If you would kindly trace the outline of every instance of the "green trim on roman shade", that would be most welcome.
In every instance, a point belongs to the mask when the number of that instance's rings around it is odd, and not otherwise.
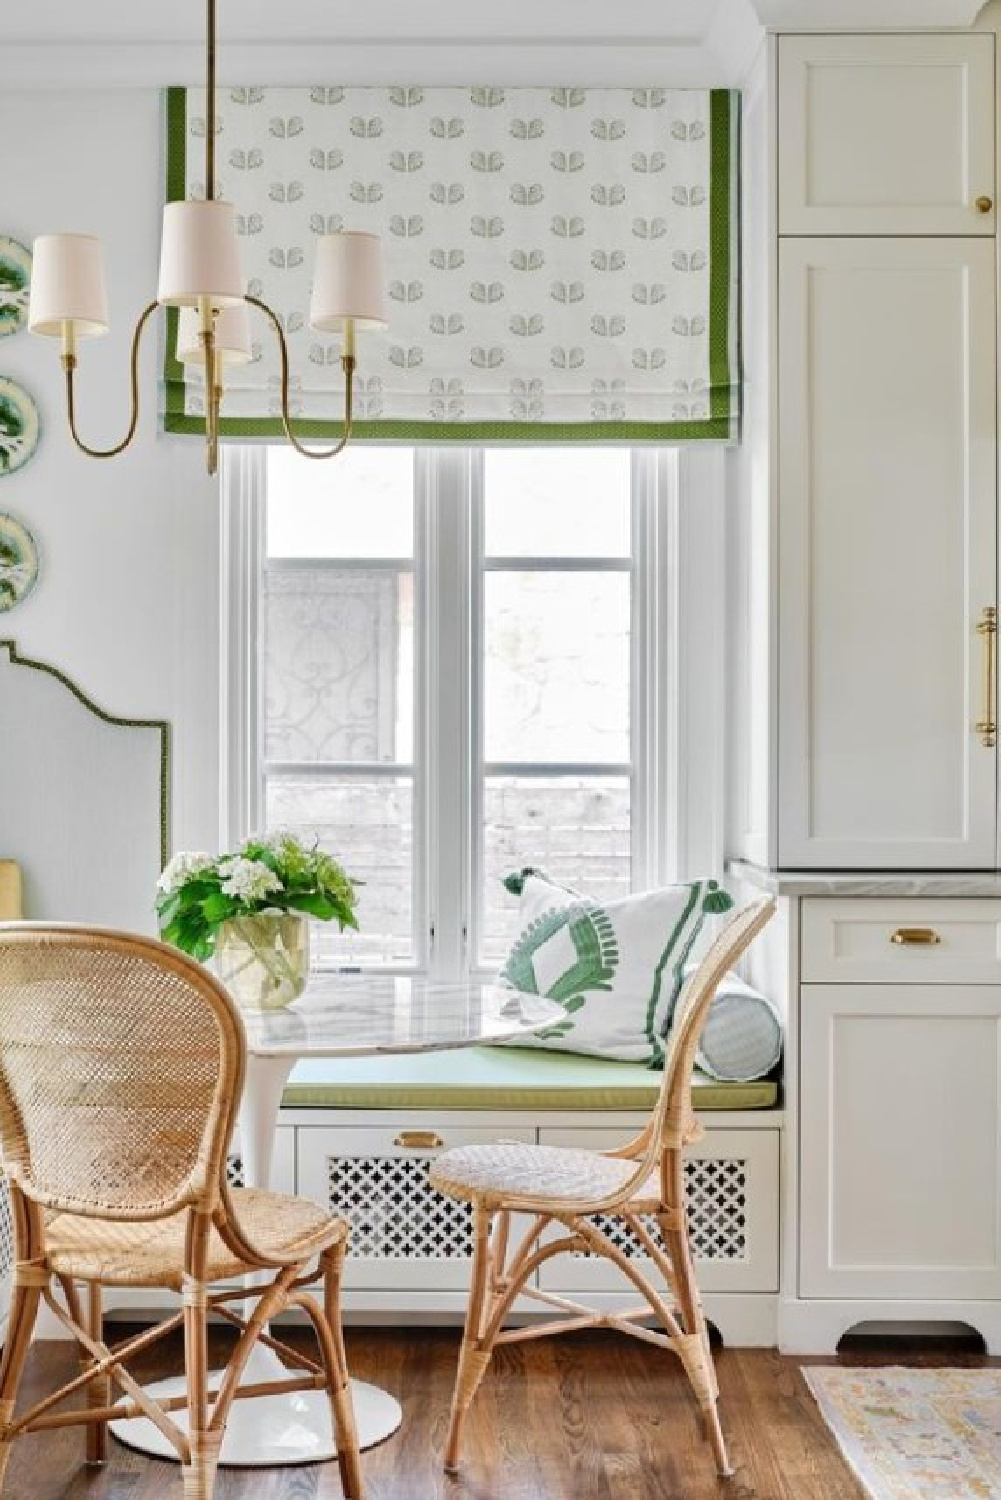
[[[414,88],[243,88],[223,91],[218,106],[219,193],[237,206],[250,289],[280,313],[290,341],[296,433],[311,441],[339,436],[342,389],[337,345],[306,326],[314,236],[339,227],[373,230],[383,236],[391,296],[389,333],[360,335],[355,435],[361,441],[667,443],[735,440],[738,431],[740,370],[737,282],[739,94],[728,90]],[[256,361],[231,370],[221,434],[236,440],[282,436],[277,407],[277,349],[266,321],[252,314]],[[167,200],[200,195],[205,123],[201,90],[166,90]],[[162,418],[169,433],[203,434],[201,372],[175,359],[177,313],[169,313]]]

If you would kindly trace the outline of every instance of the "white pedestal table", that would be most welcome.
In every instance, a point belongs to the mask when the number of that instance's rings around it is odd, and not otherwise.
[[[310,1057],[347,1057],[454,1049],[526,1036],[564,1015],[558,1003],[487,982],[442,985],[411,977],[345,975],[331,972],[313,974],[303,995],[285,1011],[244,1013],[247,1042],[247,1069],[239,1119],[244,1182],[251,1187],[269,1188],[276,1126],[284,1090],[296,1061]],[[220,1458],[221,1465],[263,1467],[319,1462],[334,1457],[329,1400],[323,1391],[262,1397],[232,1404]],[[352,1394],[361,1447],[370,1447],[394,1433],[403,1418],[399,1403],[388,1393],[370,1384],[352,1380]],[[112,1422],[114,1436],[137,1450],[176,1461],[176,1452],[148,1418]],[[285,1371],[274,1353],[258,1345],[246,1367],[245,1384],[281,1378]],[[184,1379],[174,1378],[149,1387],[150,1393],[160,1398],[184,1392]],[[183,1426],[184,1411],[172,1415]]]

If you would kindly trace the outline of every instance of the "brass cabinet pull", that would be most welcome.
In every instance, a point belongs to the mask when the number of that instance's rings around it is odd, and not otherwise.
[[[993,748],[997,741],[996,698],[996,661],[997,609],[989,606],[984,608],[976,628],[984,643],[983,662],[983,717],[975,725],[975,730],[981,737],[981,743],[986,748]]]
[[[993,203],[991,197],[984,195],[976,197],[975,205],[978,211],[982,214],[986,214],[990,213],[993,207]]]
[[[939,934],[933,929],[926,927],[902,927],[894,931],[889,939],[892,944],[902,946],[931,946],[940,944],[942,940]]]
[[[401,1148],[410,1149],[432,1149],[444,1146],[444,1141],[436,1132],[429,1130],[403,1130],[394,1138],[394,1145]]]

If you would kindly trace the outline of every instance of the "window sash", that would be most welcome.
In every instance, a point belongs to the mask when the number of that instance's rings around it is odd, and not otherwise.
[[[263,668],[260,659],[266,472],[265,448],[224,446],[222,485],[222,615],[220,847],[229,849],[263,824],[265,774],[296,770],[319,774],[414,777],[414,964],[393,972],[425,972],[442,981],[490,971],[478,963],[482,918],[478,872],[481,868],[484,776],[630,776],[632,877],[634,888],[721,870],[723,847],[723,610],[725,599],[722,454],[634,449],[631,466],[632,558],[483,557],[483,450],[420,448],[414,454],[415,520],[414,559],[307,559],[308,566],[413,569],[415,584],[415,730],[413,763],[265,762],[263,754]],[[631,571],[631,766],[624,763],[486,762],[482,759],[482,710],[472,668],[482,641],[482,591],[487,571]],[[285,558],[269,565],[295,568],[300,560]],[[692,492],[684,509],[680,504],[681,488]],[[440,686],[432,707],[428,685]]]

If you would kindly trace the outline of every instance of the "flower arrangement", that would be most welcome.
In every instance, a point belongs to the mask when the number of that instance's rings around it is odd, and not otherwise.
[[[158,882],[155,904],[162,938],[203,962],[212,956],[220,929],[230,920],[264,914],[297,913],[323,920],[336,920],[342,929],[357,928],[355,886],[339,863],[315,844],[308,848],[293,833],[283,832],[249,840],[236,852],[215,857],[206,853],[177,853],[166,866]]]

